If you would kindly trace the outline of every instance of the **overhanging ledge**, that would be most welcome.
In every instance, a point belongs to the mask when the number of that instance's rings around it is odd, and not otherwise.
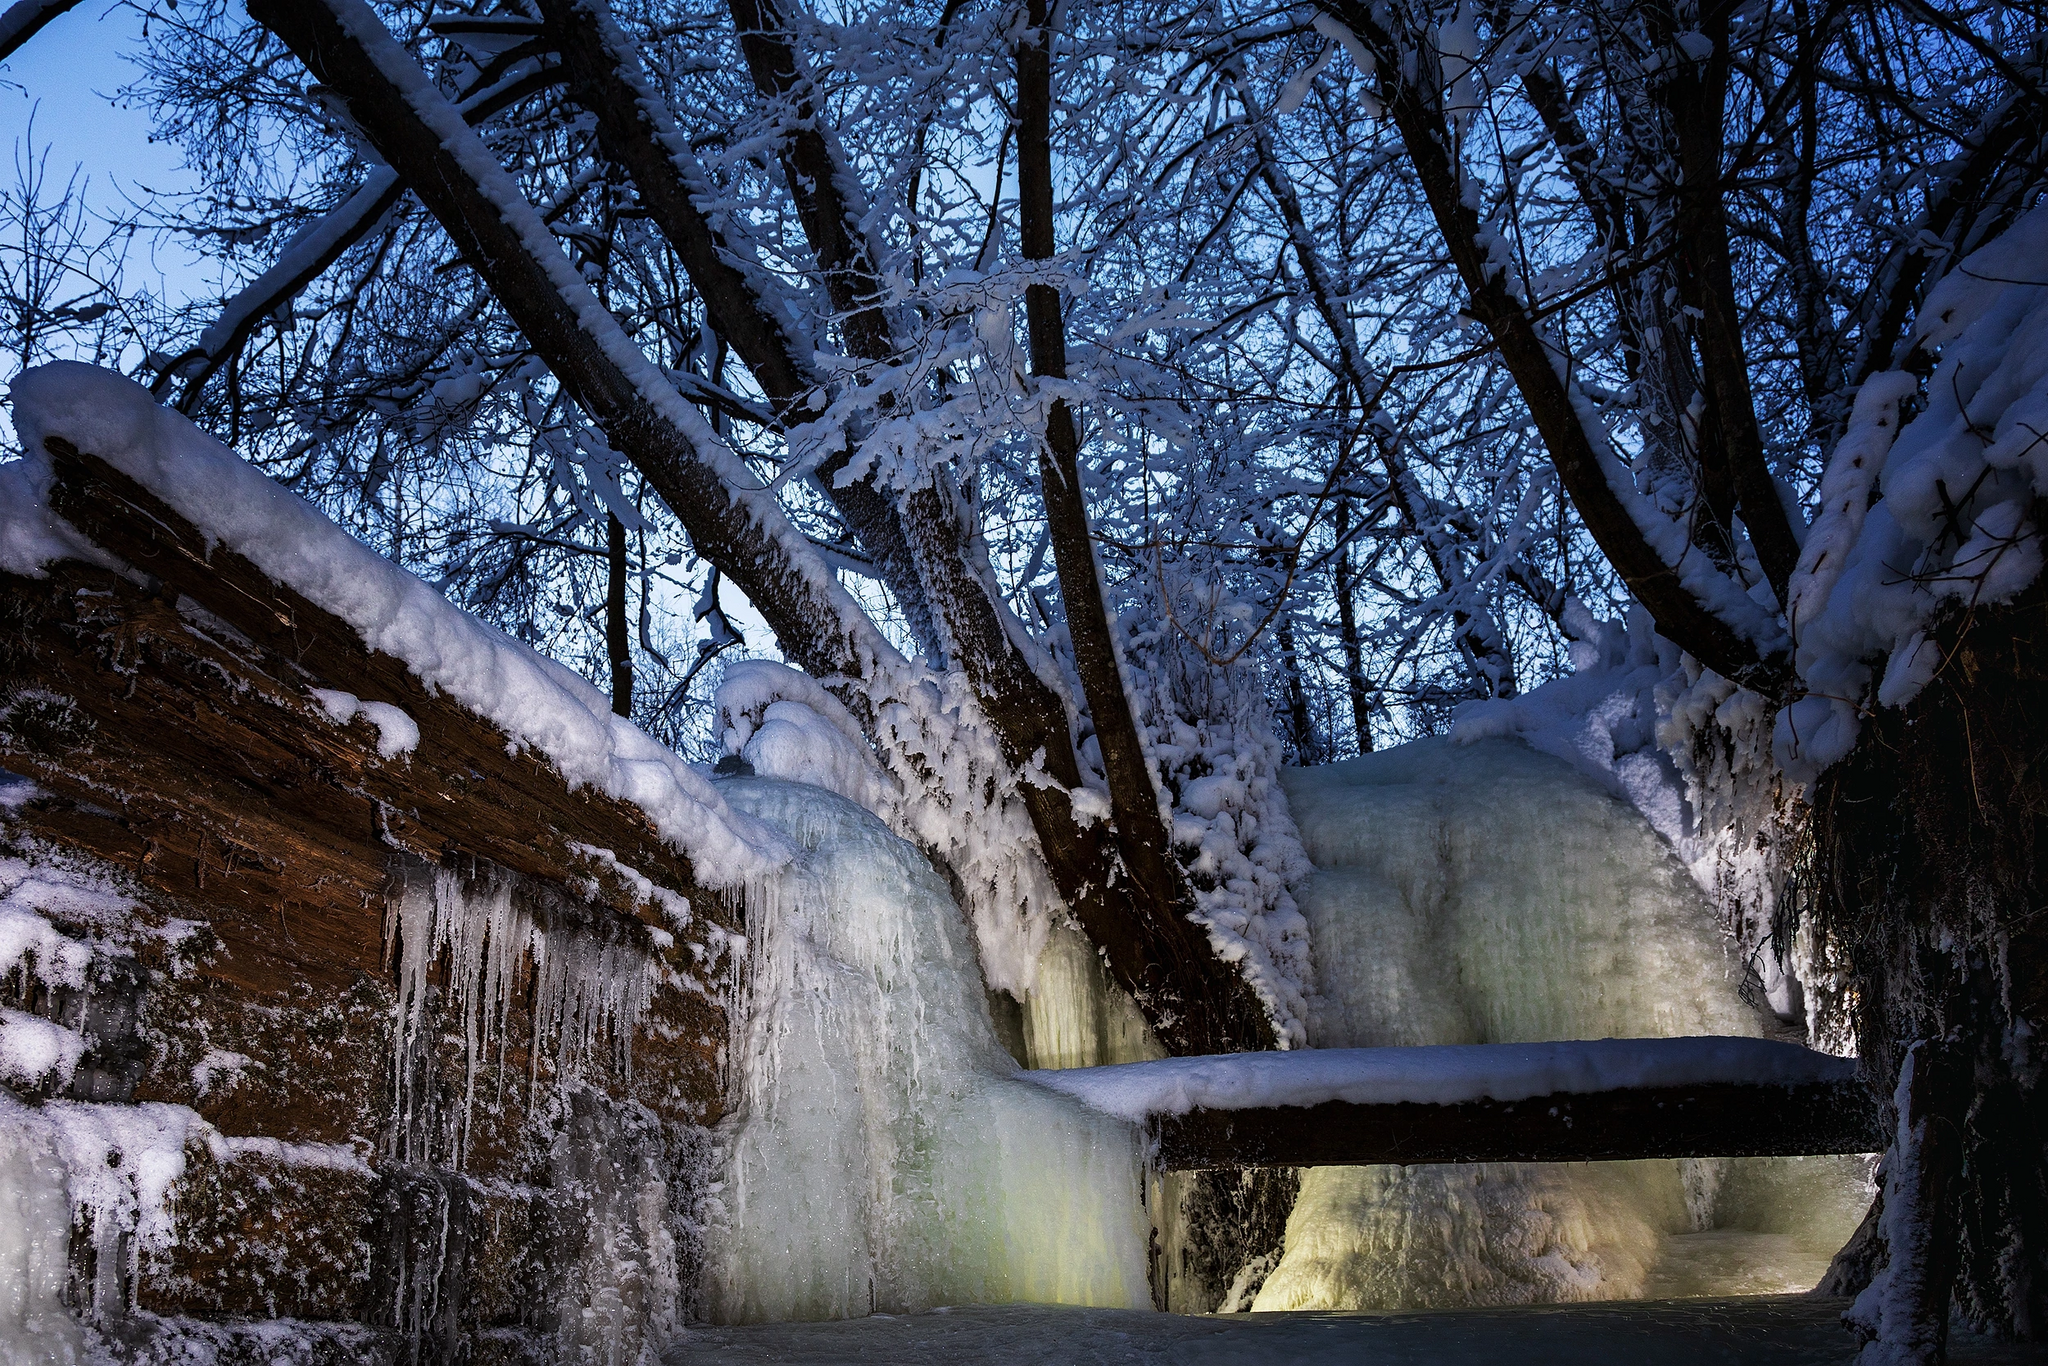
[[[1857,1062],[1766,1039],[1704,1037],[1239,1054],[1023,1074],[1032,1080],[1149,1128],[1156,1162],[1162,1169],[1800,1155],[1873,1151],[1884,1147],[1876,1098],[1860,1078]]]

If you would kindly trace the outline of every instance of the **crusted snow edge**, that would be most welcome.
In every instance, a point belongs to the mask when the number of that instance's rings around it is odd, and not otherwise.
[[[723,890],[787,863],[792,851],[770,828],[732,809],[711,782],[630,722],[611,714],[609,700],[586,680],[453,605],[420,579],[380,556],[179,414],[157,406],[144,388],[111,372],[75,362],[57,362],[24,373],[11,384],[14,423],[23,443],[23,461],[0,468],[38,490],[49,488],[50,462],[44,443],[53,435],[102,459],[156,494],[214,543],[226,544],[270,576],[356,628],[367,646],[401,659],[418,678],[552,760],[570,787],[591,787],[641,808],[664,838],[691,858],[699,881]],[[0,568],[30,574],[74,549],[40,500],[0,500],[0,550],[8,551]]]
[[[1819,1053],[1794,1044],[1754,1038],[1708,1036],[1685,1038],[1303,1050],[1168,1059],[1081,1069],[1024,1071],[1022,1077],[1075,1098],[1099,1111],[1134,1122],[1198,1109],[1233,1110],[1344,1102],[1358,1104],[1454,1104],[1482,1100],[1513,1102],[1549,1095],[1726,1082],[1785,1085],[1854,1080],[1859,1074],[1859,1060]]]

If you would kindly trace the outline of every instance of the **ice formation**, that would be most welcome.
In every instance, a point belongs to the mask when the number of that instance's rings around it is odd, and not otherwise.
[[[1929,1301],[1946,1304],[1947,1294],[1929,1295],[1929,1269],[1942,1253],[1932,1243],[1939,1235],[1938,1211],[1929,1206],[1925,1162],[1931,1127],[1941,1122],[1914,1105],[1915,1072],[1928,1065],[1928,1045],[1921,1043],[1907,1053],[1893,1098],[1898,1120],[1893,1144],[1885,1158],[1884,1200],[1879,1224],[1890,1254],[1843,1318],[1864,1342],[1854,1366],[1913,1366],[1946,1360],[1947,1324],[1925,1312]]]
[[[1024,1081],[998,1039],[966,921],[931,862],[856,804],[821,789],[761,777],[726,782],[728,801],[773,825],[804,852],[790,871],[748,889],[748,999],[732,1047],[735,1111],[720,1132],[723,1157],[711,1218],[705,1303],[711,1318],[728,1323],[833,1318],[959,1303],[1051,1302],[1122,1307],[1148,1304],[1140,1163],[1134,1128]]]
[[[877,707],[878,755],[849,711],[815,679],[772,661],[744,661],[729,668],[714,699],[718,727],[728,752],[745,758],[759,774],[824,786],[876,813],[899,835],[940,854],[957,879],[989,986],[1026,1001],[1044,964],[1053,961],[1063,903],[1047,874],[1030,819],[1017,795],[1018,776],[995,750],[974,701],[957,676],[928,678]],[[1238,966],[1266,1006],[1282,1041],[1302,1039],[1309,960],[1306,926],[1288,890],[1308,869],[1277,783],[1279,752],[1251,669],[1214,669],[1188,651],[1140,631],[1145,668],[1127,669],[1166,819],[1193,888],[1198,919],[1219,957]],[[1085,783],[1072,793],[1078,820],[1107,818],[1109,804],[1092,735],[1078,746]],[[1022,781],[1045,781],[1041,762],[1022,775]]]
[[[1073,927],[1059,926],[1052,930],[1037,970],[1034,986],[1021,1004],[1019,1027],[1023,1060],[1031,1069],[1077,1069],[1164,1059],[1165,1053],[1130,995],[1113,987],[1095,947]],[[1033,1080],[1044,1083],[1048,1078],[1037,1075]]]
[[[47,1127],[34,1122],[33,1113],[0,1089],[0,1366],[48,1366],[85,1360],[84,1335],[61,1297],[68,1273],[72,1210],[64,1172]]]
[[[1736,971],[1698,889],[1655,831],[1630,807],[1566,764],[1509,741],[1488,738],[1466,746],[1433,739],[1286,777],[1296,820],[1318,872],[1300,897],[1317,945],[1321,995],[1311,1017],[1311,1041],[1331,1048],[1696,1035],[1759,1035],[1763,1022],[1736,994]],[[1786,1259],[1760,1278],[1778,1290],[1810,1286],[1853,1226],[1868,1195],[1854,1158],[1775,1161],[1323,1168],[1306,1172],[1282,1257],[1253,1308],[1384,1308],[1636,1297],[1654,1285],[1664,1293],[1707,1293],[1727,1283],[1684,1240],[1737,1221],[1769,1240],[1744,1245]]]
[[[56,1098],[24,1105],[12,1087],[57,1092],[68,1080],[90,1041],[79,1033],[34,1013],[0,1008],[0,1199],[0,1366],[86,1359],[78,1317],[97,1323],[129,1306],[144,1259],[168,1246],[176,1233],[170,1196],[195,1144],[221,1164],[251,1156],[289,1165],[365,1170],[362,1155],[347,1147],[224,1135],[189,1107],[167,1103],[111,1104]],[[87,990],[113,958],[129,958],[145,938],[177,943],[192,927],[188,921],[154,923],[105,866],[9,832],[8,852],[0,857],[0,983]],[[73,1269],[73,1229],[90,1247],[90,1276],[74,1315],[61,1296]]]
[[[488,866],[467,877],[453,867],[401,864],[397,892],[387,898],[385,937],[398,954],[398,1015],[395,1085],[401,1122],[394,1129],[403,1146],[433,1139],[416,1131],[424,1109],[415,1095],[414,1059],[427,1018],[430,972],[444,951],[449,959],[447,1007],[463,1021],[465,1089],[452,1149],[465,1151],[477,1073],[495,1047],[502,1052],[506,1020],[513,996],[530,972],[534,1035],[531,1058],[536,1079],[541,1052],[552,1046],[554,1078],[561,1084],[574,1078],[593,1049],[607,1041],[629,1061],[630,1040],[655,987],[655,960],[641,948],[579,922],[574,907],[534,901],[508,872]],[[401,1160],[420,1160],[426,1152],[401,1151]]]
[[[1574,600],[1566,611],[1575,671],[1513,698],[1470,703],[1459,708],[1450,738],[1461,744],[1508,736],[1563,760],[1632,806],[1670,846],[1714,907],[1767,1005],[1784,1021],[1803,1025],[1815,1045],[1845,1051],[1850,1041],[1846,1016],[1822,991],[1829,970],[1812,960],[1810,934],[1779,943],[1778,898],[1786,878],[1783,854],[1796,843],[1795,789],[1784,781],[1771,754],[1771,710],[1761,698],[1707,671],[1657,634],[1647,611],[1633,606],[1622,622],[1600,622]]]
[[[717,726],[727,753],[745,757],[760,775],[819,785],[863,806],[902,837],[942,855],[958,882],[988,985],[1021,997],[1031,986],[1048,935],[1063,905],[1040,854],[1037,834],[1017,792],[1018,775],[1002,759],[961,676],[927,675],[877,704],[875,724],[880,746],[870,746],[848,709],[814,678],[772,661],[750,660],[730,665],[713,699]]]

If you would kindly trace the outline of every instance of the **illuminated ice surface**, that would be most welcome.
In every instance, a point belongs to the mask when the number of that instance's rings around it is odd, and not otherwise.
[[[1767,1033],[1766,1017],[1740,999],[1738,971],[1694,882],[1642,815],[1563,762],[1510,741],[1427,741],[1285,776],[1294,817],[1318,871],[1299,899],[1312,928],[1320,995],[1309,1025],[1312,1043],[1328,1048]],[[1869,1203],[1864,1163],[1852,1157],[1602,1163],[1320,1168],[1305,1173],[1282,1259],[1252,1306],[1262,1310],[1410,1310],[1671,1296],[1805,1291],[1815,1285]]]
[[[734,807],[767,823],[801,851],[794,866],[748,891],[748,1022],[733,1045],[739,1107],[718,1133],[723,1155],[708,1236],[707,1312],[721,1322],[841,1318],[875,1309],[915,1311],[957,1300],[1133,1306],[1148,1302],[1138,1149],[1134,1127],[1024,1081],[996,1035],[966,921],[930,861],[853,802],[814,786],[750,777],[722,785]]]

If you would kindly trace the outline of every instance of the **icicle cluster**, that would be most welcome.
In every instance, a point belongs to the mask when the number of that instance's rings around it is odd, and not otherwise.
[[[387,898],[385,937],[398,955],[396,1078],[402,1144],[423,1104],[410,1064],[426,1027],[430,972],[445,951],[448,961],[446,1006],[462,1019],[465,1089],[459,1120],[460,1148],[466,1148],[478,1071],[494,1047],[503,1055],[507,1017],[514,992],[531,972],[533,1013],[530,1084],[538,1085],[540,1055],[551,1045],[556,1083],[574,1079],[600,1042],[608,1041],[629,1065],[631,1039],[657,982],[655,959],[637,947],[571,921],[566,907],[547,907],[522,894],[517,878],[492,866],[466,878],[455,869],[407,863],[400,868],[398,891]]]

